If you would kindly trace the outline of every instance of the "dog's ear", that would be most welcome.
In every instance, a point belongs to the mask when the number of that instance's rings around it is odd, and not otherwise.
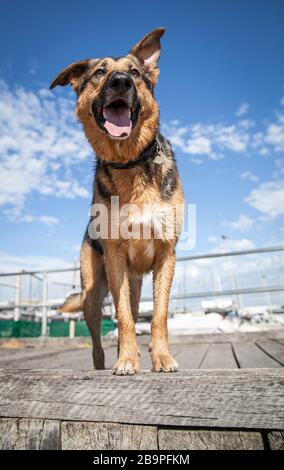
[[[57,85],[64,86],[71,84],[74,90],[77,92],[81,77],[85,73],[89,66],[91,60],[87,59],[72,64],[65,68],[61,71],[59,73],[51,84],[50,89],[54,89]]]
[[[163,35],[165,31],[165,28],[160,27],[149,33],[130,50],[130,54],[131,54],[137,57],[146,73],[148,73],[155,85],[158,75],[159,71],[157,66],[160,55],[161,47],[160,43],[160,39]]]

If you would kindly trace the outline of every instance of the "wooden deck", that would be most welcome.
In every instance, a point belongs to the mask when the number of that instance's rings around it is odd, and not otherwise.
[[[258,333],[172,337],[171,348],[182,369],[176,374],[159,374],[150,372],[150,363],[147,348],[149,338],[142,336],[139,340],[142,355],[141,364],[144,371],[136,376],[119,377],[112,375],[111,371],[92,371],[90,344],[88,339],[63,340],[59,339],[12,341],[1,341],[0,346],[0,448],[5,449],[118,449],[161,449],[284,449],[284,329]],[[111,367],[116,357],[116,340],[104,339],[107,367]]]

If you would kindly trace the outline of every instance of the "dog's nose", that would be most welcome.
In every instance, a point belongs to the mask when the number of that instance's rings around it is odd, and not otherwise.
[[[114,72],[109,79],[109,87],[113,89],[114,91],[119,92],[124,92],[129,90],[133,87],[133,83],[132,79],[128,74],[121,72]]]

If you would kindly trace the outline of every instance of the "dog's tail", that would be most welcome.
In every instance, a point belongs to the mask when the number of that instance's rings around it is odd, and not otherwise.
[[[83,310],[83,302],[82,295],[83,294],[80,293],[76,294],[72,294],[68,296],[64,303],[59,307],[58,311],[61,313],[73,313],[78,312]]]

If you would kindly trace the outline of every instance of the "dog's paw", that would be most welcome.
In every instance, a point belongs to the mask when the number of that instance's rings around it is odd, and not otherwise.
[[[164,354],[161,353],[157,354],[152,354],[152,362],[153,366],[152,370],[155,372],[163,372],[167,373],[172,372],[176,372],[178,369],[178,364],[177,362],[170,353],[166,353]]]
[[[113,368],[113,374],[120,375],[133,375],[139,372],[140,369],[139,364],[138,358],[126,357],[121,357],[120,359],[119,357]]]

